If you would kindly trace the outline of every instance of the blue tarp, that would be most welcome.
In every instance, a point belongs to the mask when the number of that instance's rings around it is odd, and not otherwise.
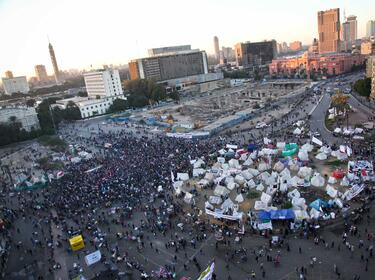
[[[263,210],[258,213],[258,219],[261,220],[294,220],[295,217],[293,209],[281,209],[277,210],[272,210],[268,212]]]
[[[263,220],[286,220],[293,219],[295,218],[294,211],[291,209],[281,209],[279,210],[272,210],[268,212],[266,211],[260,211],[258,214],[258,219]]]
[[[250,152],[254,152],[252,151],[257,150],[257,146],[254,144],[249,144],[247,149],[249,153]]]
[[[263,210],[259,212],[258,215],[258,219],[261,220],[270,220],[270,212],[268,212]]]
[[[271,220],[286,220],[293,219],[295,218],[294,211],[291,209],[282,209],[278,210],[271,210],[270,212],[270,216]]]
[[[324,201],[320,199],[316,199],[316,200],[310,203],[309,207],[312,208],[316,209],[316,210],[320,211],[321,207],[324,206],[322,207],[326,207],[328,206],[327,202]]]

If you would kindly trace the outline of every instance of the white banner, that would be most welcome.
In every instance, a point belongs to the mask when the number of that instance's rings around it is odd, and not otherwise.
[[[312,142],[320,146],[324,145],[323,144],[323,142],[317,138],[313,136],[312,138]]]
[[[349,190],[347,192],[345,197],[347,201],[348,201],[355,197],[361,192],[364,190],[365,185],[363,184],[361,185],[355,185]]]
[[[85,256],[85,261],[87,265],[88,266],[89,266],[98,262],[101,260],[101,252],[98,250],[94,252]]]
[[[211,265],[206,268],[207,269],[203,271],[198,279],[199,280],[210,280],[212,279],[212,275],[214,271],[215,264],[213,262]]]

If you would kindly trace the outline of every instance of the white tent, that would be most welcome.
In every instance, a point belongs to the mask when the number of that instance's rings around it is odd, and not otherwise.
[[[217,163],[218,162],[222,164],[225,163],[225,158],[223,157],[218,157],[217,159]]]
[[[285,147],[286,143],[284,142],[277,142],[276,147],[278,148],[276,149],[283,150]]]
[[[205,172],[205,169],[201,168],[197,168],[193,169],[193,177],[199,177],[201,175],[205,174],[206,170]]]
[[[198,181],[197,186],[202,188],[203,187],[208,186],[209,185],[209,181],[205,179],[200,179],[202,180]]]
[[[296,189],[293,190],[287,194],[289,198],[300,198],[300,196],[301,196],[299,191]]]
[[[262,192],[261,197],[261,201],[267,205],[269,205],[272,199],[271,195],[270,195],[266,193]]]
[[[270,168],[269,164],[265,163],[266,162],[261,162],[258,166],[259,173],[260,172],[262,172],[268,169],[270,169]]]
[[[184,201],[185,203],[190,204],[191,204],[193,196],[191,193],[187,192],[185,194]]]
[[[337,182],[336,178],[331,176],[330,176],[327,183],[330,184],[336,184]]]
[[[239,161],[235,159],[231,159],[230,161],[229,159],[229,163],[228,161],[230,167],[233,168],[240,168],[240,166]]]
[[[238,184],[234,183],[235,182],[230,182],[227,186],[228,189],[231,190],[232,190],[238,187]]]
[[[253,159],[252,161],[251,157],[248,157],[243,164],[243,166],[249,166],[253,165]]]
[[[248,171],[250,170],[245,170],[241,172],[242,177],[246,179],[247,180],[249,180],[253,178],[253,175]]]
[[[217,185],[214,191],[214,195],[217,196],[223,196],[221,195],[225,196],[227,193],[228,195],[230,191],[226,188],[222,186],[218,185],[218,187]]]
[[[203,160],[202,159],[198,159],[198,160],[194,162],[193,167],[196,168],[201,168],[201,166],[205,164]]]
[[[236,175],[234,179],[235,182],[240,185],[243,185],[246,181],[244,177],[240,175]]]
[[[243,195],[242,194],[238,194],[235,199],[236,202],[241,203],[244,201]]]
[[[256,186],[256,185],[253,179],[252,179],[248,181],[247,180],[246,185],[250,188],[255,188]]]
[[[334,133],[341,134],[342,132],[341,128],[338,128],[338,127],[334,129]]]
[[[296,197],[291,199],[293,200],[291,201],[293,206],[293,209],[300,210],[306,210],[307,208],[306,202],[304,198],[299,197],[299,198]]]
[[[301,129],[297,127],[293,132],[294,135],[299,135],[303,132],[302,131]]]
[[[278,172],[279,172],[283,171],[284,167],[284,164],[279,161],[277,162],[276,162],[273,168],[275,170]]]
[[[296,187],[305,185],[304,184],[304,179],[296,176],[292,177],[294,178],[291,178],[290,182],[291,186]]]
[[[188,173],[177,173],[177,180],[185,181],[189,180],[189,176]]]
[[[225,210],[232,209],[234,206],[234,204],[230,198],[227,198],[223,203],[221,206],[221,209]]]
[[[307,219],[309,219],[310,218],[306,210],[294,210],[295,218],[296,220],[300,220],[301,221]]]
[[[307,143],[303,145],[302,146],[300,149],[301,150],[303,150],[307,152],[311,152],[313,150],[314,146],[309,143]]]
[[[260,183],[256,188],[256,190],[261,191],[265,190],[264,189],[264,187],[262,183]]]
[[[327,159],[327,155],[324,153],[318,153],[316,156],[317,159],[320,160],[326,160]]]
[[[176,181],[173,183],[173,187],[176,193],[176,195],[179,195],[181,193],[181,189],[183,185],[183,181]]]
[[[300,150],[298,153],[298,158],[302,161],[308,161],[309,159],[307,151],[303,150]]]
[[[298,176],[302,178],[307,178],[311,176],[312,172],[312,168],[304,166],[305,167],[301,167],[298,172]]]
[[[212,173],[206,173],[204,177],[204,179],[208,181],[209,182],[213,182],[215,177],[216,176]]]
[[[222,203],[222,199],[220,197],[216,196],[211,196],[209,197],[209,201],[211,204],[215,204],[217,205]]]
[[[247,170],[255,177],[258,176],[260,172],[256,169],[251,168]]]
[[[311,184],[316,187],[323,187],[325,183],[325,179],[318,173],[317,174],[317,171],[311,179]]]
[[[333,198],[337,197],[338,191],[330,185],[327,185],[326,190],[327,194],[332,198]]]

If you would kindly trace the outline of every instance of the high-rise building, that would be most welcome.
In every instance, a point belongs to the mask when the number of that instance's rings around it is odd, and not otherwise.
[[[318,40],[315,38],[314,37],[312,44],[309,49],[308,51],[311,53],[316,54],[320,53],[319,52],[319,47]]]
[[[268,41],[249,43],[251,42],[241,43],[237,43],[235,46],[236,64],[245,68],[251,68],[249,67],[264,65],[270,63],[277,56],[277,52],[276,41],[272,40],[273,41]]]
[[[4,88],[5,94],[10,95],[14,93],[24,93],[24,94],[28,93],[29,89],[29,86],[27,81],[26,76],[20,76],[18,77],[6,78],[2,78],[2,83]]]
[[[173,79],[208,73],[207,57],[205,51],[195,50],[190,50],[192,51],[179,52],[172,54],[160,56],[136,59],[129,62],[129,72],[132,80],[139,79],[153,79],[156,81],[165,81]]]
[[[9,71],[5,71],[5,77],[10,79],[13,78],[13,74],[12,71],[8,70]]]
[[[372,74],[373,68],[372,70],[373,63],[375,59],[375,55],[371,56],[370,55],[367,59],[366,66],[366,77],[371,78],[372,78]]]
[[[302,49],[302,42],[298,41],[293,41],[295,42],[291,42],[289,45],[289,48],[293,51],[297,51]]]
[[[375,42],[369,41],[365,41],[361,43],[361,54],[366,55],[368,55],[375,54]]]
[[[44,82],[48,81],[48,77],[45,66],[43,65],[35,65],[34,70],[35,68],[35,73],[36,77],[39,82]]]
[[[342,25],[341,31],[342,49],[346,51],[351,49],[352,44],[354,43],[357,38],[357,17],[352,15],[352,16],[347,17],[345,22]]]
[[[225,58],[230,61],[234,59],[235,58],[235,54],[233,48],[229,47],[224,47],[223,45],[222,50],[222,51],[224,58]]]
[[[214,47],[216,59],[219,60],[220,58],[220,53],[219,40],[217,36],[214,36]]]
[[[99,96],[100,98],[104,97],[115,96],[122,96],[123,94],[119,72],[118,70],[106,69],[105,70],[93,72],[89,72],[84,74],[84,79],[86,87],[87,92],[89,97],[95,97]]]
[[[190,51],[191,49],[191,45],[181,45],[179,46],[173,46],[157,48],[148,49],[148,51],[149,57],[153,57],[156,56],[174,54],[179,52]]]
[[[373,58],[372,61],[372,68],[371,85],[371,91],[370,98],[373,100],[375,100],[375,58]]]
[[[55,54],[53,47],[51,43],[49,43],[49,51],[51,60],[53,67],[55,79],[55,80],[58,85],[61,81],[60,78],[60,74]]]
[[[338,52],[340,51],[340,12],[338,8],[337,9],[333,9],[325,11],[319,11],[317,17],[318,22],[319,44],[319,53]]]
[[[375,36],[375,20],[369,20],[366,25],[366,36],[368,37]]]

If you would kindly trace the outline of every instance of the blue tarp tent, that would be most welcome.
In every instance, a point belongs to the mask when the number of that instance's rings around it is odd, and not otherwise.
[[[258,215],[258,219],[261,220],[270,220],[270,212],[268,212],[263,210],[259,212]]]
[[[271,210],[270,212],[270,216],[271,220],[286,220],[293,219],[295,218],[294,211],[291,209],[282,209],[278,210]]]
[[[249,153],[250,152],[251,153],[252,152],[256,150],[257,150],[257,146],[254,144],[249,144],[247,149]]]
[[[320,199],[317,199],[314,201],[310,203],[309,207],[312,208],[316,209],[316,210],[320,211],[321,207],[324,206],[322,207],[326,207],[328,206],[327,202],[324,201],[319,198]]]

